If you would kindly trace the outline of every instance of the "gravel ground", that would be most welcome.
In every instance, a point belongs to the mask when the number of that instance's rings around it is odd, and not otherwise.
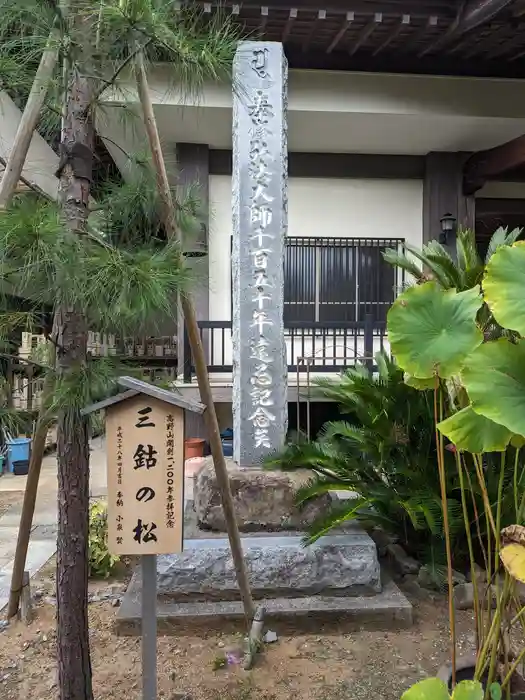
[[[242,641],[238,633],[203,636],[188,629],[182,636],[159,638],[158,651],[159,697],[168,700],[342,700],[356,697],[362,700],[398,700],[404,689],[414,682],[434,673],[448,658],[447,606],[443,596],[425,594],[414,600],[416,624],[409,630],[384,632],[364,629],[352,632],[338,627],[320,627],[316,634],[280,634],[278,642],[266,646],[253,671],[246,673],[237,664],[214,670],[227,651],[238,649]],[[36,608],[36,618],[29,627],[16,622],[0,633],[0,697],[4,700],[16,700],[29,697],[33,700],[50,700],[57,697],[55,608],[45,596]],[[140,665],[140,641],[135,638],[119,638],[112,633],[116,611],[111,602],[93,602],[90,606],[91,645],[95,698],[99,700],[138,700],[141,696]],[[459,653],[470,651],[473,643],[471,611],[458,613]],[[108,582],[91,587],[96,600],[109,591],[115,596],[125,583]],[[40,582],[46,593],[53,593],[52,564]]]

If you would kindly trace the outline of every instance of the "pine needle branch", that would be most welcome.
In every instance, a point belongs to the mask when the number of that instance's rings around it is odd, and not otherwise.
[[[121,63],[117,68],[109,79],[99,78],[104,84],[98,91],[96,91],[91,104],[97,103],[100,98],[107,88],[109,86],[115,85],[117,79],[122,72],[133,60],[140,52],[146,50],[153,42],[155,38],[151,37],[142,45],[133,50]]]

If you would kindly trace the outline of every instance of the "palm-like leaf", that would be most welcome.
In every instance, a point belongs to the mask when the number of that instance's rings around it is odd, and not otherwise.
[[[341,481],[331,480],[325,477],[315,476],[301,487],[298,490],[296,494],[296,503],[300,506],[313,498],[332,492],[336,490],[353,492],[353,488],[351,485]]]
[[[420,251],[415,247],[405,244],[406,251],[421,261],[425,267],[429,269],[434,279],[444,288],[450,288],[455,286],[455,279],[450,274],[447,256],[442,257],[436,254],[433,247],[428,244]]]
[[[466,229],[460,229],[457,234],[456,241],[457,267],[463,274],[468,273],[469,270],[476,270],[483,267],[483,263],[480,257],[477,249],[474,230]]]
[[[356,498],[335,503],[313,526],[310,533],[314,539],[334,527],[353,519],[369,525],[380,525],[397,535],[409,549],[417,549],[429,537],[440,537],[442,524],[431,402],[429,394],[406,386],[402,371],[388,355],[381,353],[376,358],[378,373],[373,373],[363,366],[349,369],[336,380],[318,380],[316,389],[339,403],[344,419],[326,424],[316,442],[298,440],[287,447],[284,453],[273,458],[272,465],[285,469],[308,468],[314,476],[296,495],[300,504],[329,491],[345,491],[357,494]],[[456,487],[455,470],[447,469],[450,490]]]
[[[394,266],[407,272],[419,283],[426,281],[426,275],[422,268],[416,262],[406,255],[406,253],[400,252],[396,249],[387,248],[382,252],[384,260]]]
[[[364,513],[371,504],[368,499],[359,497],[352,499],[344,499],[336,501],[331,505],[328,511],[314,521],[309,528],[308,533],[304,540],[305,544],[311,544],[335,528],[339,527],[353,521],[360,519],[360,514]]]
[[[523,228],[516,228],[509,232],[507,227],[499,227],[493,235],[489,243],[485,259],[485,263],[488,263],[490,259],[499,247],[512,245],[515,241],[516,242],[523,232]]]

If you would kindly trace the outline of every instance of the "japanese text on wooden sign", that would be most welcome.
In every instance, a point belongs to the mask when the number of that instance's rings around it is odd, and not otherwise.
[[[182,410],[142,394],[107,408],[106,421],[108,476],[108,541],[110,551],[115,554],[153,554],[176,553],[182,551],[184,495],[184,423]]]

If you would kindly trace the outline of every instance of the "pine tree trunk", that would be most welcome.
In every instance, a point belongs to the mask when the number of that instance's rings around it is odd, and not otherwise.
[[[58,546],[57,557],[58,663],[60,700],[93,700],[87,612],[88,576],[89,451],[87,421],[80,413],[80,407],[66,406],[58,414],[57,454],[58,464]],[[62,157],[59,194],[62,214],[73,235],[84,235],[87,223],[94,131],[89,109],[92,96],[91,81],[81,75],[76,67],[69,72],[62,140]],[[71,308],[65,300],[59,300],[55,316],[58,380],[77,373],[87,361],[87,325],[81,309]],[[76,158],[72,158],[66,154],[71,154],[73,149]]]

